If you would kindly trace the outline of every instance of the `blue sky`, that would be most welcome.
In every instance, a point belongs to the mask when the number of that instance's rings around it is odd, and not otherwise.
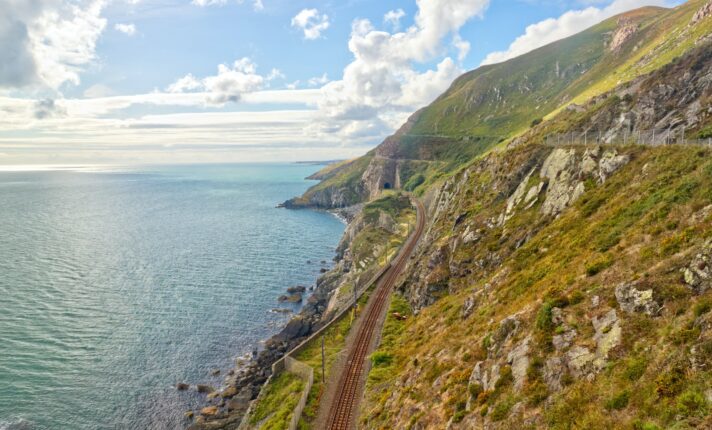
[[[13,52],[0,72],[0,165],[51,164],[112,164],[290,160],[343,158],[361,155],[395,130],[414,110],[428,104],[460,74],[484,63],[499,62],[574,33],[615,14],[648,4],[664,5],[663,0],[417,0],[361,0],[339,1],[263,0],[0,0],[0,8],[11,13],[0,19],[0,52]]]

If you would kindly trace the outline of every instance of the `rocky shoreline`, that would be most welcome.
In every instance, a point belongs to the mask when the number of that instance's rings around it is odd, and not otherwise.
[[[189,425],[189,430],[218,429],[237,429],[251,402],[258,396],[263,385],[271,374],[272,364],[285,354],[327,323],[334,312],[328,309],[331,293],[339,284],[342,275],[348,271],[348,264],[344,264],[345,235],[338,247],[334,258],[335,266],[329,270],[323,267],[327,261],[322,261],[321,275],[317,278],[315,287],[294,286],[287,288],[287,294],[276,299],[281,303],[304,303],[302,309],[277,333],[264,342],[264,348],[260,351],[256,349],[252,352],[252,356],[239,359],[235,368],[228,370],[224,388],[217,390],[206,385],[198,385],[194,388],[207,396],[202,408],[197,411],[187,411],[185,415]],[[357,215],[361,208],[360,206],[346,208],[332,213],[347,224]],[[192,389],[188,384],[178,383],[175,389],[182,390]],[[276,308],[272,312],[284,312],[290,309]],[[305,301],[302,296],[308,291],[313,291]]]

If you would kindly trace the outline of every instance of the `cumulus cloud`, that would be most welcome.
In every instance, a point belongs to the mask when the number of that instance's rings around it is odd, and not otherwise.
[[[523,34],[515,39],[506,50],[489,53],[481,64],[492,64],[502,62],[523,54],[550,43],[575,34],[601,21],[623,12],[644,6],[654,5],[665,6],[665,0],[614,0],[608,7],[599,8],[591,6],[584,9],[567,11],[557,18],[550,18],[528,26]]]
[[[220,64],[216,75],[210,76],[200,79],[191,74],[182,77],[166,88],[167,93],[182,93],[199,91],[205,94],[205,103],[209,105],[221,106],[227,103],[240,101],[243,95],[261,90],[267,87],[272,80],[285,78],[283,73],[274,67],[266,77],[257,73],[257,65],[250,59],[245,57],[235,61],[232,65]]]
[[[107,0],[79,0],[72,2],[63,2],[55,0],[0,0],[0,10],[5,11],[0,18],[0,49],[3,53],[3,60],[0,66],[0,87],[15,88],[32,84],[43,84],[51,88],[56,88],[67,82],[78,84],[80,80],[79,75],[95,58],[96,42],[106,26],[106,21],[101,15]]]
[[[117,23],[116,25],[115,23],[114,29],[129,36],[133,36],[136,32],[136,28],[134,24]]]
[[[384,15],[384,22],[391,25],[395,31],[400,28],[400,21],[405,15],[404,9],[398,9],[396,10],[392,10],[388,12]]]
[[[357,20],[353,22],[351,35],[348,46],[354,57],[353,61],[345,68],[342,79],[328,83],[322,89],[322,96],[318,104],[320,116],[310,128],[311,132],[324,135],[335,134],[343,138],[370,139],[381,137],[401,124],[410,113],[432,101],[449,86],[462,71],[453,59],[447,56],[445,43],[451,34],[457,42],[461,57],[470,46],[458,37],[459,29],[469,20],[482,14],[488,5],[488,0],[417,0],[418,11],[412,26],[401,32],[378,31],[369,20]],[[422,64],[436,62],[435,68],[422,71]]]
[[[320,13],[317,9],[303,9],[291,20],[291,26],[300,29],[303,33],[306,40],[314,40],[320,38],[323,32],[329,28],[330,24],[328,15]]]

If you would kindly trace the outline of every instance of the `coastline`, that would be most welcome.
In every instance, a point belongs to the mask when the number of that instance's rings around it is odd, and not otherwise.
[[[292,316],[278,332],[263,341],[249,353],[236,359],[236,365],[226,370],[223,384],[216,388],[201,384],[196,385],[196,390],[207,395],[201,410],[185,412],[187,429],[193,430],[237,428],[242,421],[252,401],[256,399],[272,372],[272,364],[328,323],[336,313],[328,307],[332,291],[339,283],[345,272],[343,268],[344,252],[344,241],[348,239],[348,227],[361,210],[363,203],[349,207],[329,210],[321,210],[330,214],[347,226],[334,253],[333,266],[321,273],[315,280],[313,291],[305,298],[302,308]],[[175,389],[184,390],[190,387],[179,383]],[[315,208],[303,208],[311,210],[320,210]],[[285,290],[291,286],[285,285]]]

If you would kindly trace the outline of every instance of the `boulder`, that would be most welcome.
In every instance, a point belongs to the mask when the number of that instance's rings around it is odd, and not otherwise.
[[[581,377],[592,371],[592,364],[596,357],[588,348],[580,346],[574,346],[565,355],[567,367],[574,376]]]
[[[237,393],[238,392],[236,387],[232,386],[231,386],[227,388],[221,393],[221,397],[226,398],[230,398],[236,395]]]
[[[202,408],[200,413],[204,416],[213,416],[217,415],[218,411],[218,407],[216,406],[208,406],[203,408]]]
[[[599,180],[602,183],[615,172],[625,165],[630,161],[630,157],[627,155],[618,155],[617,151],[614,149],[604,152],[599,162],[599,170],[598,174]]]
[[[685,284],[694,290],[698,294],[702,294],[712,288],[712,240],[709,240],[695,256],[687,267],[683,268],[682,271]]]
[[[569,347],[577,334],[576,330],[570,329],[559,335],[554,335],[552,339],[552,343],[556,351],[561,351]]]
[[[592,322],[595,332],[594,336],[597,346],[594,363],[599,371],[605,365],[608,354],[611,349],[620,344],[622,337],[622,330],[615,310],[612,309],[601,317],[596,317],[592,318]]]
[[[299,286],[295,286],[287,288],[287,290],[286,290],[288,294],[303,293],[306,291],[306,287],[298,285]]]
[[[474,296],[471,296],[466,299],[463,304],[462,311],[462,318],[465,319],[469,317],[472,313],[474,310],[476,306],[476,300]]]
[[[189,389],[189,384],[183,383],[177,383],[176,385],[176,389],[179,391],[184,391],[188,389]]]
[[[199,383],[196,387],[196,388],[199,393],[211,393],[215,391],[216,390],[212,387],[208,385],[200,384]]]
[[[661,309],[660,305],[653,300],[653,292],[651,289],[642,291],[635,288],[635,283],[620,283],[615,290],[615,296],[622,310],[628,313],[642,312],[650,316],[657,316]]]
[[[516,390],[521,390],[525,381],[529,362],[528,356],[527,355],[529,351],[529,344],[532,339],[528,336],[511,350],[507,356],[507,362],[511,367],[514,380],[514,386]]]

